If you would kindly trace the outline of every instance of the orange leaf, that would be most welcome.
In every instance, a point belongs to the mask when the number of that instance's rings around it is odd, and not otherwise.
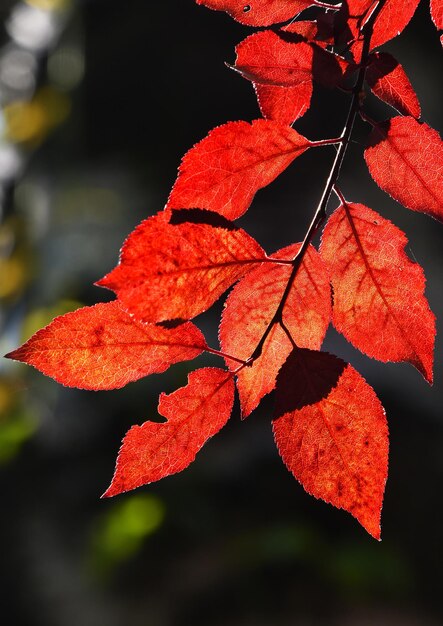
[[[403,117],[399,116],[375,127],[370,135],[368,147],[365,151],[365,159],[371,175],[379,186],[396,200],[408,208],[426,213],[437,219],[443,220],[443,143],[438,133],[426,124],[421,124],[411,117]]]
[[[277,310],[286,287],[292,269],[291,265],[267,263],[262,265],[251,272],[238,283],[228,297],[222,317],[219,334],[222,347],[224,351],[246,361],[251,356]],[[283,311],[283,322],[298,346],[316,349],[321,347],[331,317],[331,295],[329,279],[325,266],[316,250],[310,246],[300,267]],[[275,325],[265,344],[261,355],[251,366],[243,368],[238,374],[238,387],[243,417],[247,417],[266,394],[274,389],[277,374],[292,349],[291,341],[279,325]],[[299,243],[275,252],[272,258],[285,259],[293,259],[300,247]],[[227,359],[228,366],[239,367]]]
[[[396,109],[401,113],[405,115],[411,115],[416,118],[420,117],[421,111],[420,104],[416,94],[403,68],[394,57],[387,53],[376,53],[370,56],[371,64],[367,67],[366,79],[372,91],[376,96]]]
[[[179,174],[168,201],[167,208],[194,208],[208,209],[219,213],[230,219],[238,218],[247,210],[256,192],[270,183],[311,145],[309,140],[299,134],[293,129],[269,120],[255,120],[250,124],[244,121],[228,123],[211,131],[207,137],[193,147],[184,157],[179,169]]]
[[[197,4],[202,4],[211,9],[225,11],[235,19],[243,24],[254,26],[265,26],[284,21],[296,16],[300,12],[310,6],[315,4],[315,0],[228,0],[196,0]]]
[[[234,398],[234,387],[232,375],[223,370],[214,368],[205,368],[189,373],[187,385],[168,395],[161,393],[159,401],[159,413],[167,419],[166,423],[145,422],[142,426],[135,426],[130,429],[124,438],[118,457],[114,476],[110,486],[102,496],[110,497],[181,471],[189,466],[202,446],[225,425],[230,416]]]
[[[277,404],[277,418],[273,423],[274,437],[284,463],[308,493],[352,514],[374,538],[380,539],[380,514],[387,475],[388,455],[388,429],[384,410],[374,391],[354,369],[333,355],[305,350],[294,350],[278,375],[276,396]]]
[[[433,350],[435,334],[435,318],[424,295],[425,280],[422,268],[409,259],[403,250],[408,240],[402,231],[375,212],[360,204],[346,204],[335,211],[328,223],[322,236],[321,253],[330,271],[334,294],[333,321],[335,326],[355,347],[372,357],[384,361],[407,361],[414,365],[428,381],[432,383]]]
[[[170,329],[152,324],[144,324],[136,320],[123,310],[116,301],[83,308],[56,318],[46,327],[40,330],[22,346],[5,356],[29,364],[63,384],[84,389],[105,390],[124,387],[127,383],[155,373],[161,373],[174,363],[195,358],[207,347],[202,333],[191,321]]]
[[[221,294],[256,264],[267,257],[256,241],[244,231],[219,215],[208,211],[196,210],[185,210],[160,213],[142,222],[127,239],[122,249],[119,265],[96,284],[114,290],[124,307],[143,321],[157,322],[174,319],[189,319],[206,310],[219,298]]]

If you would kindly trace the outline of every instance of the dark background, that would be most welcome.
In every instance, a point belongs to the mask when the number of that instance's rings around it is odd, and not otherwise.
[[[122,626],[257,626],[398,624],[403,626],[441,623],[443,431],[442,325],[439,321],[434,385],[431,389],[412,366],[377,363],[360,354],[331,330],[324,347],[352,363],[376,390],[387,411],[390,430],[390,468],[382,519],[382,544],[369,537],[352,517],[308,496],[285,469],[273,444],[271,429],[272,399],[267,398],[251,417],[241,424],[237,407],[228,426],[204,448],[193,465],[183,473],[115,499],[99,500],[111,479],[120,440],[132,424],[155,418],[158,393],[182,387],[193,364],[182,364],[118,391],[98,393],[66,389],[31,369],[3,361],[0,373],[1,616],[7,626]],[[50,87],[58,97],[52,120],[24,138],[9,134],[23,161],[22,171],[3,184],[3,254],[6,259],[0,271],[22,268],[2,301],[2,351],[10,350],[58,313],[111,297],[91,284],[115,265],[120,244],[140,220],[163,208],[182,155],[212,128],[229,120],[253,119],[259,115],[251,85],[223,66],[234,59],[233,48],[249,31],[226,16],[195,5],[193,1],[91,0],[75,5],[58,43],[38,56],[36,89]],[[259,193],[240,223],[269,251],[302,239],[322,189],[335,148],[306,152],[274,183]],[[432,219],[400,207],[372,182],[361,157],[367,126],[359,122],[339,183],[347,198],[365,203],[404,229],[410,241],[409,254],[425,267],[429,302],[440,321],[443,317],[441,284],[443,230]],[[424,2],[403,36],[384,46],[401,60],[422,102],[423,120],[441,131],[441,47]],[[312,139],[337,136],[343,127],[349,96],[317,89],[311,110],[295,127]],[[215,345],[220,302],[212,312],[199,319],[211,345]],[[3,53],[9,44],[7,21],[12,2],[1,2]],[[392,114],[391,109],[368,97],[368,111],[379,120]],[[200,357],[197,365],[220,362]]]

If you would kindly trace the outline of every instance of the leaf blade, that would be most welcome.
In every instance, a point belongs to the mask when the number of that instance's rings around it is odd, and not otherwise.
[[[131,382],[154,373],[161,373],[174,363],[195,358],[207,348],[203,335],[195,325],[189,322],[171,329],[139,322],[129,315],[114,301],[80,309],[56,318],[47,326],[39,331],[18,349],[5,356],[9,358],[25,362],[64,385],[83,389],[104,390],[120,388]]]
[[[234,386],[231,374],[217,368],[205,368],[189,373],[187,385],[168,395],[162,393],[159,400],[159,413],[167,419],[166,423],[145,422],[142,426],[133,426],[124,437],[118,457],[114,476],[110,485],[102,497],[111,497],[121,493],[155,481],[183,470],[195,459],[197,453],[210,437],[216,434],[228,421],[232,409],[234,397]]]
[[[189,319],[209,308],[221,294],[256,264],[265,259],[266,255],[257,242],[244,231],[216,214],[205,210],[162,212],[142,222],[127,239],[122,249],[119,265],[96,284],[112,290],[117,294],[121,304],[141,321],[158,322],[174,319]]]
[[[433,354],[435,334],[435,318],[424,295],[425,283],[424,273],[420,266],[409,259],[403,250],[408,242],[403,232],[371,209],[359,204],[347,203],[336,210],[329,220],[322,237],[320,252],[330,271],[334,295],[333,312],[333,325],[358,349],[373,358],[383,361],[407,361],[416,367],[428,381],[432,384]]]
[[[256,120],[251,123],[243,122],[230,122],[214,129],[185,155],[179,168],[179,173],[168,200],[167,208],[172,209],[198,208],[215,211],[230,219],[237,219],[247,210],[256,192],[269,184],[312,144],[307,139],[292,129],[271,120]]]
[[[388,464],[388,429],[384,410],[374,391],[353,368],[332,355],[301,350],[298,355],[292,354],[280,372],[277,383],[277,402],[294,383],[294,369],[299,371],[306,387],[310,388],[311,400],[315,400],[315,384],[310,379],[322,361],[324,371],[331,369],[330,389],[322,383],[316,401],[278,416],[273,422],[274,437],[277,447],[285,465],[308,493],[352,514],[374,538],[380,539],[380,518]],[[297,367],[297,361],[304,361],[304,368]]]

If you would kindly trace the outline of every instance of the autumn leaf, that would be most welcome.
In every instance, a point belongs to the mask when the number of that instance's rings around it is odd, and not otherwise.
[[[211,9],[225,11],[235,19],[243,24],[251,26],[266,26],[291,19],[297,15],[298,13],[312,5],[316,4],[316,0],[248,0],[247,2],[242,0],[196,0],[197,4],[202,4]]]
[[[426,213],[439,220],[443,220],[443,143],[438,133],[426,124],[421,124],[411,117],[403,117],[399,116],[374,127],[365,150],[365,159],[370,172],[376,183],[396,200],[410,209]]]
[[[289,87],[294,87],[314,79],[325,86],[333,88],[339,84],[342,78],[342,72],[336,56],[314,43],[305,41],[298,35],[287,30],[276,32],[269,30],[265,30],[249,36],[236,47],[237,58],[233,68],[247,79],[256,83]]]
[[[420,104],[416,94],[403,68],[394,57],[387,53],[375,53],[370,56],[370,64],[367,69],[366,74],[366,79],[373,93],[379,98],[393,107],[399,112],[405,115],[410,115],[416,118],[420,117],[421,111]]]
[[[159,401],[159,413],[168,420],[164,423],[146,422],[141,426],[133,426],[125,436],[118,456],[115,473],[110,486],[102,496],[109,497],[161,479],[184,469],[194,460],[197,453],[210,437],[214,435],[223,427],[230,417],[234,398],[234,385],[231,374],[223,370],[215,368],[205,368],[189,373],[187,385],[168,395],[161,393]]]
[[[407,361],[416,367],[431,384],[435,332],[435,318],[424,295],[425,281],[423,270],[406,256],[404,248],[407,244],[407,238],[401,230],[372,210],[360,204],[348,203],[339,207],[330,218],[322,236],[321,253],[330,271],[334,295],[333,312],[333,324],[359,350],[381,361]]]
[[[299,349],[293,351],[278,375],[276,397],[276,418],[273,423],[274,437],[284,463],[308,493],[352,514],[374,538],[380,539],[380,514],[387,475],[388,453],[388,429],[384,410],[373,390],[353,368],[334,356],[327,353]]]
[[[243,121],[227,123],[214,129],[185,155],[179,169],[179,174],[168,200],[167,207],[172,209],[197,208],[206,209],[217,212],[230,219],[238,218],[247,210],[256,192],[270,183],[311,145],[310,141],[291,128],[270,120],[255,120],[251,124]]]
[[[223,312],[219,333],[221,345],[224,351],[246,361],[252,355],[278,308],[287,285],[293,266],[274,263],[266,263],[251,271],[235,286],[228,298]],[[298,346],[319,350],[331,318],[331,294],[328,273],[317,251],[311,245],[304,257],[290,292],[282,316],[283,322]],[[237,381],[243,417],[247,417],[266,394],[274,389],[277,374],[292,349],[292,343],[278,323],[270,333],[264,345],[262,353],[253,364],[240,370],[237,376]],[[272,257],[278,259],[293,259],[300,248],[300,243],[278,250]],[[226,364],[234,368],[239,366],[228,359]]]
[[[431,0],[430,4],[431,16],[434,23],[438,31],[439,30],[443,30],[443,0]]]
[[[5,356],[33,366],[43,373],[65,385],[84,389],[103,390],[120,388],[131,382],[154,373],[161,373],[174,363],[195,358],[206,349],[205,339],[197,327],[189,322],[168,329],[154,324],[143,324],[126,313],[116,301],[79,309],[56,318],[47,326],[36,333],[23,346]]]
[[[283,87],[271,85],[265,85],[257,83],[253,83],[257,98],[260,110],[264,118],[275,120],[281,124],[292,125],[295,121],[303,116],[310,107],[313,88],[312,80],[293,87]]]
[[[96,284],[112,290],[117,294],[122,305],[139,319],[150,322],[157,322],[174,319],[189,319],[208,309],[225,290],[267,256],[256,241],[244,231],[219,215],[208,211],[196,210],[164,211],[142,222],[127,239],[122,249],[119,265]]]
[[[341,11],[336,14],[336,27],[339,31],[338,42],[342,44],[349,42],[353,42],[350,49],[355,59],[360,62],[363,46],[363,40],[361,32],[363,27],[370,17],[375,6],[374,0],[343,0]],[[400,34],[408,24],[415,12],[420,0],[386,0],[375,20],[370,45],[371,50],[378,47]]]

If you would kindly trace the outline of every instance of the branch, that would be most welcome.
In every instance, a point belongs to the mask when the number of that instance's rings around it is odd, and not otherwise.
[[[313,218],[307,231],[301,247],[293,261],[293,268],[278,308],[248,362],[250,365],[261,355],[264,344],[273,326],[278,322],[284,328],[282,317],[283,311],[304,256],[312,240],[327,218],[326,210],[332,192],[338,180],[341,168],[352,134],[356,117],[361,108],[361,98],[370,50],[370,43],[375,22],[386,0],[380,0],[362,28],[363,46],[359,71],[356,82],[352,90],[352,98],[345,124],[339,140],[334,143],[340,143],[321,197]]]

